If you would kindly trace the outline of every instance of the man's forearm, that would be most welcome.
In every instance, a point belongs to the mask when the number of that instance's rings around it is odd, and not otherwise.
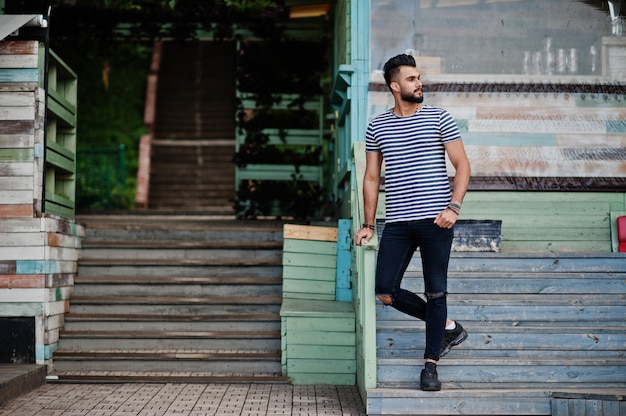
[[[375,225],[375,220],[378,201],[380,181],[364,179],[363,187],[364,199],[364,221],[368,224]]]

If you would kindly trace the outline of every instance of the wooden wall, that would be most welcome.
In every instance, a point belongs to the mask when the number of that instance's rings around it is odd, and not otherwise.
[[[69,301],[80,253],[80,240],[85,230],[73,220],[42,212],[41,200],[44,177],[44,139],[45,93],[38,83],[43,65],[38,42],[32,41],[0,42],[0,317],[18,321],[24,318],[33,318],[35,325],[35,363],[52,365],[51,358],[58,342],[59,332],[64,323],[64,313],[69,311]],[[1,362],[20,362],[16,357],[0,357]]]

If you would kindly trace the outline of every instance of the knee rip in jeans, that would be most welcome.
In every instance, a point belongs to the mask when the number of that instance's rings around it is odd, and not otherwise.
[[[393,303],[393,299],[391,295],[377,295],[377,297],[382,303],[386,305],[390,305]]]
[[[442,292],[430,293],[426,292],[425,295],[428,299],[434,299],[444,297],[448,294],[446,292]]]

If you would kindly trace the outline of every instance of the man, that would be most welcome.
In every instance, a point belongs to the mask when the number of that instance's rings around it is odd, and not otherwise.
[[[387,62],[384,67],[385,80],[394,98],[394,107],[371,120],[366,131],[366,167],[363,186],[365,222],[356,234],[356,245],[369,241],[375,231],[375,216],[378,199],[382,161],[385,163],[386,224],[380,241],[376,271],[376,296],[383,304],[391,306],[402,312],[425,321],[426,333],[425,364],[420,376],[420,388],[426,391],[439,391],[441,387],[436,368],[439,358],[448,353],[450,348],[462,342],[469,336],[460,324],[447,318],[447,272],[453,235],[453,231],[470,178],[470,166],[457,125],[447,111],[423,104],[422,85],[415,61],[411,55],[398,55]],[[416,294],[400,287],[405,271],[417,247],[421,252],[426,301]],[[446,152],[456,171],[451,194],[445,161]]]

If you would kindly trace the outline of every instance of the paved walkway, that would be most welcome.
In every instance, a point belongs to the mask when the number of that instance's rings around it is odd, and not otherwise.
[[[234,415],[257,416],[283,415],[300,416],[337,415],[362,416],[366,415],[358,390],[353,386],[296,386],[280,384],[153,384],[130,383],[126,384],[46,384],[30,392],[0,406],[0,416],[185,416]]]

